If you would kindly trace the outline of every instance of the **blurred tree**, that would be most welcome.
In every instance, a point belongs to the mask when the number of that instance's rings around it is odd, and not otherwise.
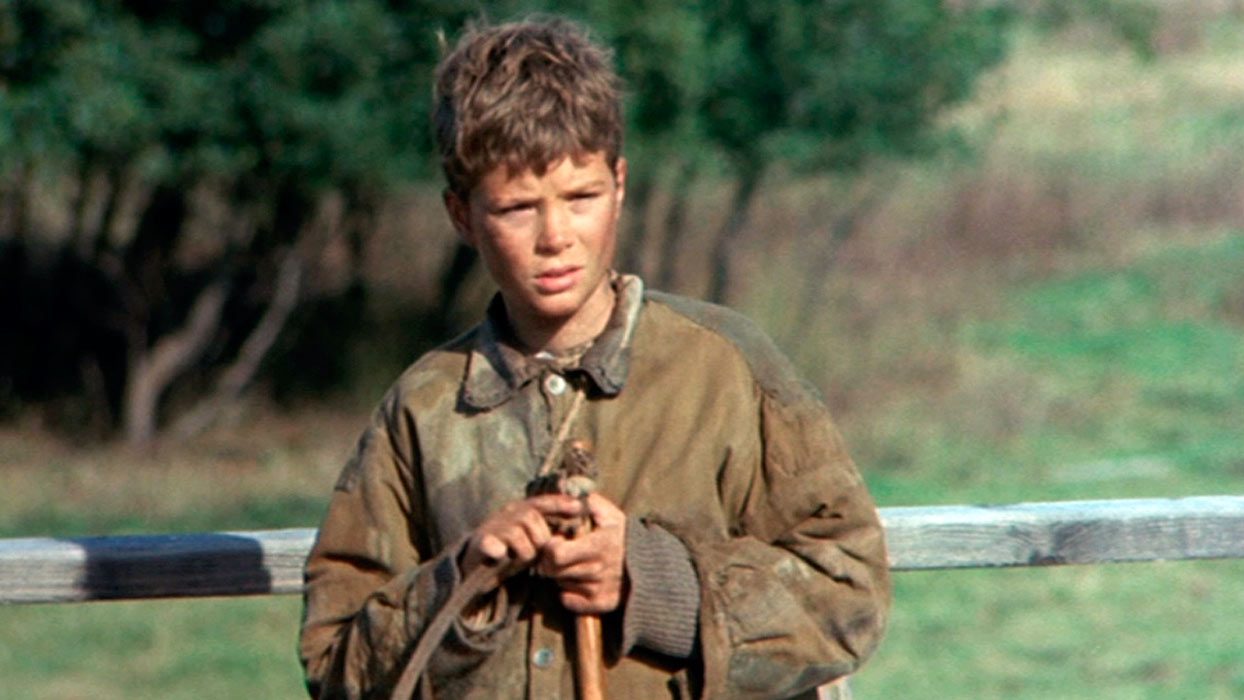
[[[685,203],[686,187],[708,148],[696,121],[696,105],[707,82],[705,54],[705,17],[698,4],[675,0],[636,0],[630,3],[594,2],[563,2],[555,4],[555,10],[575,15],[597,31],[602,41],[614,48],[617,68],[625,83],[625,103],[628,131],[628,227],[622,242],[621,269],[647,274],[643,261],[645,250],[655,247],[648,212],[654,190],[663,183],[673,191],[673,210]],[[658,255],[658,262],[664,262],[665,255]]]
[[[950,136],[939,128],[937,117],[945,108],[968,97],[978,77],[1005,54],[1005,27],[1010,14],[1002,5],[947,2],[943,0],[783,0],[760,3],[735,0],[705,3],[708,80],[697,114],[708,138],[725,156],[737,182],[728,218],[714,244],[709,298],[728,302],[734,248],[759,184],[771,166],[779,162],[795,170],[854,170],[876,158],[909,157],[933,151]]]
[[[1033,20],[1036,26],[1049,30],[1060,30],[1075,26],[1098,26],[1110,32],[1143,59],[1153,59],[1158,52],[1157,37],[1163,11],[1186,12],[1189,8],[1174,7],[1152,0],[1024,0],[1017,4],[1017,10]]]
[[[854,171],[875,160],[932,153],[954,137],[939,128],[938,117],[946,108],[968,97],[977,79],[1004,55],[1007,24],[1013,13],[1002,3],[955,3],[944,0],[772,0],[760,3],[737,0],[694,1],[646,0],[624,4],[594,0],[555,0],[540,6],[582,18],[616,49],[619,69],[627,83],[630,224],[620,264],[624,269],[644,270],[643,257],[654,236],[647,210],[653,189],[662,184],[670,190],[656,278],[663,287],[674,283],[674,251],[692,182],[709,163],[726,165],[725,178],[735,184],[730,209],[712,249],[708,297],[717,302],[729,302],[732,262],[750,207],[764,176],[777,164],[796,171]],[[853,229],[845,220],[829,227],[831,238]],[[876,198],[857,197],[863,207]],[[859,212],[845,213],[852,222]]]
[[[355,316],[363,292],[357,265],[374,210],[391,184],[429,176],[434,165],[427,122],[432,68],[439,54],[436,29],[452,34],[481,9],[467,0],[224,0],[206,4],[121,0],[0,0],[0,294],[17,302],[0,310],[0,322],[20,343],[0,343],[0,398],[5,404],[77,394],[93,397],[87,414],[105,430],[120,426],[131,443],[147,443],[175,413],[187,430],[204,425],[251,381],[279,335],[308,337],[297,371],[318,374],[344,353],[345,330],[325,324]],[[777,164],[799,170],[852,169],[874,158],[927,152],[943,138],[935,120],[941,109],[965,97],[979,74],[1002,56],[1004,10],[935,0],[775,0],[766,3],[647,0],[624,4],[597,0],[512,0],[488,4],[499,20],[530,9],[565,12],[586,21],[615,52],[628,89],[631,225],[622,265],[637,269],[653,244],[646,209],[655,188],[671,191],[657,278],[672,283],[675,243],[691,183],[722,162],[735,186],[729,217],[714,246],[710,297],[726,301],[737,238],[762,179]],[[460,248],[445,269],[437,308],[448,308],[474,262],[469,250]],[[331,260],[336,274],[305,274]]]
[[[13,396],[38,398],[58,395],[75,383],[96,394],[132,443],[143,444],[155,437],[162,398],[179,386],[181,403],[200,425],[245,386],[301,301],[326,296],[357,299],[357,262],[370,213],[387,186],[423,174],[429,161],[428,110],[431,68],[439,54],[434,29],[456,27],[472,10],[466,3],[353,0],[224,0],[214,3],[110,2],[79,0],[0,0],[0,192],[9,206],[2,266],[16,273],[4,282],[20,304],[6,309],[5,326],[21,340],[0,357]],[[329,288],[310,288],[302,271],[332,251],[343,252],[344,281]],[[70,189],[67,222],[31,213],[55,205],[57,189]]]

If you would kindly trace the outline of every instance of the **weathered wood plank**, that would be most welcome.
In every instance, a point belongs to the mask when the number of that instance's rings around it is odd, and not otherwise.
[[[893,507],[880,509],[890,545],[890,567],[897,571],[1217,558],[1244,558],[1244,495],[1191,498],[1035,503],[995,506]],[[146,535],[65,539],[33,538],[0,540],[0,604],[80,601],[137,598],[294,593],[301,592],[303,562],[316,534],[312,528],[283,530],[176,535]]]
[[[1244,557],[1244,496],[1215,496],[1172,499],[1144,499],[1040,503],[993,506],[906,507],[881,509],[890,548],[891,568],[897,570],[1030,566]]]
[[[139,535],[66,539],[34,538],[0,540],[0,603],[74,602],[91,600],[284,593],[296,593],[302,590],[302,567],[315,535],[314,529],[174,535]]]

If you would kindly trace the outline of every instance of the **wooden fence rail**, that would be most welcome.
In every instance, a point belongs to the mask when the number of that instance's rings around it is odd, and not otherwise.
[[[1193,559],[1244,558],[1244,495],[1185,498],[1034,503],[994,506],[889,507],[881,509],[890,549],[890,565],[896,571],[986,567],[1036,566]],[[301,569],[316,532],[305,529],[175,535],[141,535],[59,539],[31,538],[0,540],[0,604],[64,602],[171,597],[299,593],[302,588]]]

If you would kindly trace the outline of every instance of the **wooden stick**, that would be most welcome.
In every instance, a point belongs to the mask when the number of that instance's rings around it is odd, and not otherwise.
[[[604,671],[602,630],[600,617],[594,615],[583,614],[575,616],[575,647],[574,668],[578,700],[606,700],[607,689]]]
[[[574,632],[575,652],[572,662],[576,684],[577,700],[607,700],[607,689],[605,677],[602,625],[599,616],[591,614],[576,614],[574,621]],[[592,531],[594,524],[590,515],[584,514],[576,536],[584,535]]]
[[[588,614],[576,614],[574,628],[574,651],[572,662],[576,684],[577,700],[606,700],[607,692],[605,677],[602,628],[599,616]],[[558,486],[559,490],[579,498],[584,510],[570,536],[577,537],[590,533],[594,528],[594,523],[588,510],[587,501],[588,494],[596,488],[597,467],[589,442],[575,441],[569,445],[561,466],[562,479]]]

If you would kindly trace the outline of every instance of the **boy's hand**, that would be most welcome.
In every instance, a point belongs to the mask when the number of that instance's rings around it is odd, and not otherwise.
[[[480,566],[502,562],[494,578],[485,582],[483,592],[491,591],[507,578],[531,566],[541,556],[542,550],[553,536],[547,521],[549,517],[572,517],[581,514],[582,506],[576,498],[559,494],[545,494],[510,502],[478,526],[468,541],[460,561],[463,572],[469,574]]]
[[[569,610],[577,613],[602,614],[612,611],[620,605],[623,593],[626,519],[625,513],[603,496],[593,493],[587,497],[588,512],[594,524],[593,529],[571,540],[552,533],[547,520],[552,517],[569,518],[584,515],[582,502],[574,497],[558,494],[539,495],[510,502],[483,522],[469,539],[461,560],[462,570],[468,574],[480,566],[502,562],[494,577],[484,583],[482,592],[491,591],[507,578],[533,565],[539,575],[552,579],[562,588],[561,603]]]
[[[600,615],[615,610],[621,603],[624,584],[624,572],[626,517],[624,512],[606,498],[593,492],[587,499],[587,504],[594,526],[590,532],[582,532],[572,540],[554,534],[545,540],[536,568],[538,574],[554,580],[562,588],[561,601],[564,607],[573,612]],[[579,501],[575,501],[575,513],[580,512]]]

